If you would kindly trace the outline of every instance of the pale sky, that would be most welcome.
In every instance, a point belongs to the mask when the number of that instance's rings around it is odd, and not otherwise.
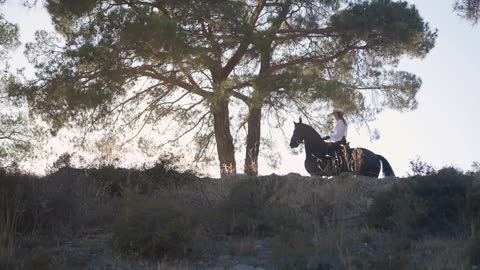
[[[399,69],[414,73],[422,78],[423,84],[417,98],[419,104],[418,109],[412,112],[404,113],[389,110],[381,113],[375,122],[369,123],[371,129],[379,129],[381,138],[372,142],[365,126],[357,127],[349,126],[349,139],[351,146],[367,148],[388,159],[397,175],[406,175],[409,169],[409,161],[418,157],[438,168],[447,165],[452,165],[468,171],[473,161],[480,161],[480,144],[477,140],[480,134],[480,121],[476,118],[480,117],[480,25],[475,27],[452,12],[453,0],[409,0],[408,2],[416,5],[425,21],[429,22],[431,27],[438,29],[438,38],[434,49],[423,59],[402,61]],[[5,16],[9,21],[19,24],[22,44],[33,40],[33,32],[40,29],[53,31],[48,14],[43,8],[38,7],[31,9],[24,8],[16,1],[7,1],[2,10]],[[303,165],[305,156],[303,152],[297,155],[292,154],[288,149],[288,142],[279,138],[278,147],[282,160],[281,165],[275,169],[268,168],[264,162],[260,161],[260,174],[283,174],[294,172],[307,175]],[[16,51],[12,57],[11,65],[18,67],[28,67],[28,63],[22,54],[23,47]],[[290,120],[285,127],[288,137],[293,131],[293,125]],[[237,161],[239,170],[243,165],[243,156],[238,156]]]

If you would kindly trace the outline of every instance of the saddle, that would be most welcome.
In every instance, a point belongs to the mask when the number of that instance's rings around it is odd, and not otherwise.
[[[330,176],[335,175],[339,175],[340,172],[346,172],[350,171],[350,158],[352,151],[345,137],[343,137],[342,140],[335,142],[327,143],[324,151],[320,158],[317,158],[318,167],[321,171],[323,175],[328,175]]]
[[[344,137],[339,141],[331,143],[327,143],[326,151],[326,155],[333,156],[337,153],[345,153],[345,150],[348,154],[350,151],[350,147],[349,142],[347,142],[345,137]]]

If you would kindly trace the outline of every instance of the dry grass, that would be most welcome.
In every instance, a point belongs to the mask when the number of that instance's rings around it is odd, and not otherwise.
[[[466,250],[468,241],[457,239],[444,240],[438,239],[427,239],[425,240],[413,241],[409,259],[412,269],[416,266],[422,266],[422,269],[429,270],[436,270],[440,269],[447,270],[466,270],[471,268],[465,255],[465,250]],[[424,262],[430,262],[427,264]]]
[[[19,221],[21,216],[20,199],[17,192],[15,190],[13,194],[7,194],[8,190],[0,190],[0,204],[1,208],[0,215],[0,268],[9,268],[14,262],[16,245],[17,227]]]
[[[253,256],[259,253],[259,247],[257,242],[255,238],[245,238],[243,239],[239,239],[236,241],[232,241],[230,248],[230,254],[234,257],[238,257]]]
[[[142,269],[147,270],[192,270],[197,269],[192,266],[193,265],[187,262],[177,262],[165,261],[161,261],[159,262],[147,262]],[[121,264],[117,264],[119,265],[114,266],[114,269],[139,269],[135,266],[131,268],[122,268],[125,266]]]

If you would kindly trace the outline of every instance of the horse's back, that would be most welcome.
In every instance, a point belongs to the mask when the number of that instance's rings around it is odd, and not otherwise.
[[[378,159],[376,154],[372,151],[368,149],[364,148],[352,148],[352,158],[355,165],[356,171],[358,174],[371,177],[378,177],[381,167]]]

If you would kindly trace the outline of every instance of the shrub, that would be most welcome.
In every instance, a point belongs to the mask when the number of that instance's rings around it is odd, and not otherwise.
[[[5,229],[8,224],[3,222],[11,221],[15,221],[15,227],[14,225],[15,232],[21,232],[31,230],[32,226],[32,216],[30,215],[38,205],[38,200],[35,199],[34,182],[39,179],[28,176],[17,176],[7,175],[0,178],[0,209],[2,228]]]
[[[266,179],[261,177],[253,180],[246,180],[238,182],[231,190],[226,199],[220,207],[221,215],[225,224],[227,234],[240,235],[253,235],[262,237],[267,236],[272,236],[275,232],[285,228],[295,228],[300,227],[299,212],[292,208],[282,200],[285,194],[283,192],[285,181],[281,179],[273,178]]]
[[[155,259],[162,259],[165,257],[183,257],[191,252],[192,243],[200,228],[200,223],[195,215],[195,211],[180,201],[175,199],[166,197],[153,199],[145,199],[139,198],[126,200],[124,214],[114,223],[113,232],[112,246],[115,252],[125,255]]]
[[[57,157],[57,158],[50,167],[49,170],[50,173],[55,173],[55,172],[65,168],[72,168],[72,160],[74,155],[72,153],[66,152]]]
[[[374,250],[373,252],[364,252],[357,255],[356,258],[357,269],[371,269],[394,270],[398,270],[409,269],[408,265],[409,259],[409,255],[411,247],[411,240],[406,238],[398,238],[394,236],[386,236],[385,242],[383,243],[381,251]]]
[[[41,248],[36,248],[38,249],[33,250],[30,255],[27,256],[24,260],[24,262],[23,269],[28,270],[48,270],[53,269],[53,262],[52,258],[45,250]]]
[[[405,183],[395,184],[388,190],[376,194],[372,203],[367,212],[368,225],[380,229],[394,231],[404,235],[411,234],[416,221],[416,218],[423,215],[425,211],[425,206],[421,200],[415,196],[411,186]]]
[[[97,169],[88,169],[88,180],[93,182],[96,186],[97,184],[100,189],[111,197],[121,196],[126,188],[131,172],[127,169],[116,168],[112,166],[104,166]]]
[[[110,165],[92,169],[88,169],[88,180],[99,186],[99,188],[112,197],[122,197],[127,192],[138,194],[154,194],[155,192],[167,189],[173,189],[187,185],[198,178],[193,173],[188,171],[183,173],[179,172],[176,163],[180,161],[173,156],[165,155],[155,163],[152,167],[148,168],[145,166],[140,169],[133,169],[117,168]]]
[[[466,216],[472,227],[472,231],[477,231],[480,224],[480,183],[475,183],[469,190],[467,194]]]
[[[178,159],[171,156],[165,156],[156,162],[153,167],[146,169],[142,172],[143,177],[147,178],[153,185],[153,189],[175,188],[184,186],[189,184],[198,178],[192,171],[180,172],[177,163],[179,162]]]
[[[16,237],[17,227],[21,217],[22,213],[21,199],[19,195],[18,187],[19,185],[11,179],[6,179],[2,177],[3,179],[0,178],[0,269],[8,269],[12,267],[15,255]]]
[[[70,234],[79,230],[85,227],[90,227],[98,221],[105,221],[105,214],[111,220],[112,213],[111,208],[111,203],[107,201],[107,197],[97,186],[85,181],[85,173],[81,170],[67,168],[34,182],[35,193],[28,200],[35,204],[28,208],[28,213],[29,223],[28,231],[57,235],[64,233]],[[108,207],[108,211],[102,211]]]
[[[98,191],[98,187],[87,182],[84,173],[80,170],[70,168],[61,170],[44,178],[39,178],[28,176],[8,176],[0,177],[0,190],[2,194],[0,204],[0,213],[7,213],[7,209],[15,209],[19,219],[16,225],[16,233],[31,233],[58,235],[73,232],[84,227],[90,227],[94,224],[99,226],[98,222],[111,221],[113,214],[111,200]]]
[[[410,160],[410,168],[411,172],[410,175],[413,176],[423,176],[432,175],[436,173],[436,171],[432,165],[424,161],[423,161],[418,157],[414,160]]]
[[[476,233],[476,235],[474,235],[470,241],[469,245],[467,249],[467,253],[469,258],[470,264],[473,266],[479,267],[480,265],[480,233]]]
[[[311,234],[299,231],[286,230],[281,232],[272,239],[272,253],[271,258],[273,263],[276,267],[275,269],[295,269],[304,270],[310,269],[318,270],[331,269],[331,267],[327,264],[322,263],[316,247],[313,242]]]
[[[441,170],[437,174],[426,176],[409,178],[402,182],[394,184],[390,189],[379,193],[375,196],[374,200],[367,213],[367,217],[369,225],[380,229],[391,230],[402,233],[407,234],[412,237],[417,237],[425,233],[434,234],[441,234],[454,232],[453,228],[457,228],[465,225],[463,220],[467,203],[467,195],[472,183],[472,177],[465,175],[451,168],[446,168]]]

